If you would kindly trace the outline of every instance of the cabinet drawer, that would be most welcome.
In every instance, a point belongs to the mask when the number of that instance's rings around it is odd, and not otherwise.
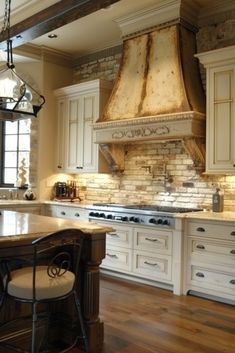
[[[137,229],[134,229],[134,248],[137,250],[151,251],[164,254],[168,254],[170,255],[172,251],[172,232],[170,232],[159,230],[151,230],[146,228],[146,229],[143,228],[139,229],[135,228]]]
[[[234,240],[235,242],[235,224],[233,225],[229,225],[218,223],[208,223],[201,221],[199,222],[189,222],[188,225],[188,235],[200,236],[205,237],[210,237],[227,240]]]
[[[149,254],[148,252],[138,251],[134,251],[133,260],[133,272],[142,276],[143,277],[151,279],[160,280],[165,280],[170,281],[171,279],[172,274],[171,265],[171,257],[169,256],[164,256],[153,254]]]
[[[114,225],[116,226],[113,226],[115,230],[111,232],[107,232],[106,235],[106,242],[107,246],[111,245],[115,245],[126,248],[131,248],[132,246],[132,232],[130,228],[126,228],[118,226]]]
[[[195,258],[199,257],[203,257],[204,261],[208,262],[223,263],[227,263],[235,266],[235,243],[229,242],[225,242],[213,241],[201,239],[189,238],[188,241],[189,246],[188,249],[188,257],[192,256]]]
[[[116,248],[108,247],[106,249],[106,256],[104,260],[102,262],[102,267],[113,269],[119,271],[117,270],[126,271],[131,271],[131,262],[132,257],[131,250],[122,248],[114,247]]]
[[[60,218],[65,218],[72,219],[76,220],[76,219],[80,220],[84,220],[88,221],[88,212],[87,210],[75,207],[65,207],[57,206],[57,209],[56,216]]]
[[[230,293],[234,291],[234,295],[235,293],[235,272],[233,273],[214,271],[213,269],[209,269],[199,266],[195,265],[191,265],[191,283],[195,285],[200,286],[204,288],[214,289],[215,290],[214,294],[216,295],[216,291],[221,291]]]

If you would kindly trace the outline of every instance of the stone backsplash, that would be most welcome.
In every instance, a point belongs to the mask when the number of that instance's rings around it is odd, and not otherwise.
[[[105,175],[107,174],[86,174],[77,176],[76,178],[80,191],[80,197],[84,200],[90,202],[105,202],[128,203],[146,203],[164,205],[170,205],[186,207],[202,207],[206,209],[211,209],[212,201],[212,194],[218,186],[224,191],[225,204],[224,202],[225,210],[231,210],[235,211],[235,176],[210,176],[198,173],[193,166],[193,161],[183,148],[181,141],[176,142],[125,145],[125,171],[121,174]]]

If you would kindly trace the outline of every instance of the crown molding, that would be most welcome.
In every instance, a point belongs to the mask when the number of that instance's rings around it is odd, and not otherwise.
[[[34,45],[32,44],[25,44],[21,46],[14,49],[14,53],[26,58],[39,61],[42,60],[56,64],[68,67],[72,67],[73,60],[71,56],[62,52],[57,51],[47,47]]]
[[[133,33],[137,33],[142,31],[146,31],[146,29],[155,27],[164,23],[172,21],[179,17],[180,13],[180,8],[181,0],[162,0],[156,5],[135,12],[130,15],[121,17],[114,20],[120,28],[123,37],[127,37],[133,34]]]

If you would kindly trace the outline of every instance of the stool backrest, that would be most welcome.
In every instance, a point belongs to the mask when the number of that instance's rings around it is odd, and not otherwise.
[[[34,240],[29,244],[17,247],[17,254],[1,261],[1,271],[5,273],[5,278],[3,273],[2,274],[2,278],[4,278],[2,286],[6,286],[8,281],[11,279],[10,274],[12,270],[19,268],[31,266],[33,270],[33,284],[32,282],[33,297],[35,300],[36,289],[35,291],[36,281],[36,274],[37,266],[47,266],[47,274],[52,278],[61,277],[68,271],[74,272],[75,280],[74,286],[77,285],[78,274],[84,237],[84,233],[77,229],[70,228],[57,231],[40,237]]]

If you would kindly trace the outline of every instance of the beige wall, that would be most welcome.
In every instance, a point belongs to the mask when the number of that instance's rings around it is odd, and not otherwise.
[[[41,60],[40,62],[34,63],[29,63],[21,64],[19,68],[23,72],[28,74],[24,75],[25,79],[30,76],[36,84],[40,92],[45,96],[46,102],[39,114],[37,119],[32,119],[31,150],[31,168],[30,181],[36,189],[37,198],[42,200],[51,198],[51,190],[57,176],[55,175],[56,157],[56,133],[57,129],[56,110],[56,102],[53,93],[54,89],[71,84],[72,80],[72,69],[56,64]]]

